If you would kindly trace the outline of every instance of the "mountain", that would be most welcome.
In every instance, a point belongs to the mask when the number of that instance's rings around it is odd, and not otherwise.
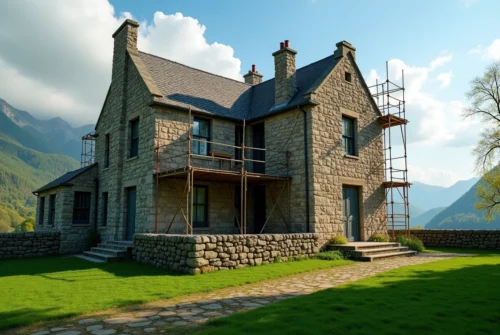
[[[495,218],[492,222],[487,223],[482,212],[477,211],[474,206],[477,200],[475,195],[476,191],[476,186],[479,181],[457,200],[433,217],[425,226],[426,229],[484,229],[488,230],[495,229],[500,229],[500,218]]]
[[[75,128],[62,119],[58,117],[47,120],[40,120],[35,118],[27,112],[19,110],[10,105],[4,100],[0,99],[0,132],[10,137],[26,147],[45,153],[55,153],[64,154],[74,158],[80,161],[81,147],[81,137],[86,134],[94,130],[94,125],[86,125]]]
[[[410,221],[412,227],[419,226],[425,227],[425,225],[439,213],[445,209],[447,207],[437,207],[424,212],[418,215],[419,214],[416,215],[411,212],[410,212],[412,216]]]
[[[409,198],[410,204],[426,211],[439,207],[446,207],[450,205],[471,188],[478,180],[478,178],[472,178],[468,180],[460,181],[449,187],[445,187],[430,185],[418,182],[413,182],[409,190]]]

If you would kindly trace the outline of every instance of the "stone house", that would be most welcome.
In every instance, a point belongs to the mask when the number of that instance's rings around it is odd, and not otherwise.
[[[327,57],[296,70],[296,52],[286,40],[274,54],[275,78],[265,81],[253,66],[240,82],[203,71],[137,50],[138,23],[127,19],[114,34],[112,80],[95,129],[95,164],[70,173],[36,191],[38,198],[36,230],[58,229],[65,243],[64,252],[77,252],[84,248],[84,235],[97,228],[102,240],[131,240],[134,233],[217,234],[292,233],[311,232],[319,234],[321,242],[339,233],[353,241],[365,241],[374,233],[387,231],[384,183],[384,163],[381,116],[356,63],[356,49],[346,41],[337,43],[335,51]]]

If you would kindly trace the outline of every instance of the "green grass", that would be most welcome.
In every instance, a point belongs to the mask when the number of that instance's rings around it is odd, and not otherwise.
[[[314,270],[352,263],[346,260],[328,261],[311,259],[301,262],[289,262],[252,267],[231,271],[222,271],[195,276],[185,275],[134,262],[126,262],[97,264],[72,257],[48,257],[35,259],[8,260],[0,261],[0,329],[30,324],[37,321],[68,317],[128,305],[169,298],[193,293],[204,292]]]
[[[458,258],[399,268],[376,276],[309,295],[290,299],[261,308],[212,321],[205,326],[198,328],[193,334],[328,334],[467,334],[500,334],[500,254],[489,251],[479,251],[479,256]]]

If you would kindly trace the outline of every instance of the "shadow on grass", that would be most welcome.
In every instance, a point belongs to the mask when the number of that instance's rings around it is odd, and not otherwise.
[[[187,274],[173,271],[131,261],[108,263],[95,263],[74,257],[68,256],[56,256],[52,257],[47,257],[19,259],[0,260],[0,277],[26,275],[30,276],[39,275],[48,279],[70,281],[66,279],[52,277],[51,274],[60,272],[77,271],[95,269],[99,269],[119,277],[153,276],[156,275],[181,276],[191,276]],[[82,274],[78,276],[81,278]]]
[[[500,259],[487,257],[467,257],[443,262],[436,262],[413,267],[402,268],[371,278],[304,296],[287,300],[258,309],[211,321],[207,326],[192,331],[196,334],[382,334],[500,334]]]

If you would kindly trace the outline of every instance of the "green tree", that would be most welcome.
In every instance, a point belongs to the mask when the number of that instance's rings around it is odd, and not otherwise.
[[[486,71],[482,75],[477,77],[472,80],[470,89],[467,93],[467,97],[470,101],[470,106],[464,110],[464,117],[478,117],[483,121],[486,126],[480,135],[480,139],[473,152],[476,159],[475,163],[476,169],[483,177],[476,190],[476,196],[478,200],[475,206],[478,210],[485,212],[486,221],[490,221],[494,219],[495,214],[500,214],[500,209],[498,205],[500,202],[500,171],[495,168],[498,164],[500,157],[500,62],[495,62],[487,67]]]
[[[28,217],[28,218],[18,225],[15,230],[17,232],[32,232],[34,231],[35,221],[34,217]]]

